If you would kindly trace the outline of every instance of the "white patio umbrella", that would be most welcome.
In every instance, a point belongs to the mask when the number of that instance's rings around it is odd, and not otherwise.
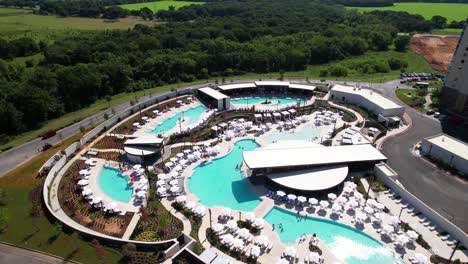
[[[136,193],[136,196],[139,197],[145,197],[147,193],[144,191],[140,191]]]
[[[164,174],[158,174],[158,180],[165,180],[169,178],[168,175]]]
[[[361,193],[357,192],[355,192],[353,196],[358,200],[360,200],[364,197],[363,196]]]
[[[93,165],[94,163],[95,162],[91,159],[87,159],[85,162],[85,164],[89,165]]]
[[[173,157],[171,159],[170,157],[170,162],[176,162],[178,159],[179,158]]]
[[[163,193],[167,191],[167,189],[163,187],[159,187],[157,190],[158,193]]]
[[[335,204],[332,206],[332,210],[336,212],[341,211],[342,211],[343,208],[341,208],[343,207],[337,204]]]
[[[194,211],[195,214],[203,215],[206,211],[206,208],[202,206],[199,206],[195,208]]]
[[[97,196],[92,199],[92,203],[95,204],[102,202],[102,198],[99,196]]]
[[[142,165],[140,164],[135,164],[132,168],[134,169],[132,170],[136,170],[135,171],[140,169],[141,167],[142,169]]]
[[[286,247],[285,251],[284,249],[284,253],[286,256],[293,257],[295,256],[297,251],[296,250],[294,247],[290,246],[288,247]]]
[[[320,259],[320,255],[316,252],[311,252],[309,255],[309,261],[315,263],[319,263]]]
[[[351,193],[355,190],[354,189],[348,186],[347,186],[343,188],[343,192],[347,193]]]
[[[337,198],[336,201],[338,204],[342,205],[346,204],[347,200],[345,197],[341,196]]]
[[[239,237],[243,238],[247,238],[250,234],[249,230],[245,228],[243,228],[239,230],[238,233]]]
[[[133,123],[134,128],[135,127],[138,127],[140,124],[137,122]]]
[[[141,120],[145,120],[145,121],[149,119],[147,116],[145,116],[141,118],[143,119]]]
[[[178,153],[175,155],[179,158],[185,157],[184,156],[184,154],[182,153]]]
[[[212,230],[213,228],[213,231],[217,233],[221,232],[224,228],[224,225],[220,224],[221,223],[216,223],[215,225],[214,223]]]
[[[180,174],[176,171],[174,170],[170,172],[169,175],[171,178],[175,178]]]
[[[395,226],[400,224],[401,221],[400,220],[397,216],[392,216],[390,219],[391,224]]]
[[[87,180],[81,179],[83,180],[79,180],[77,184],[81,186],[84,186],[89,184],[89,181]]]
[[[193,146],[193,150],[199,150],[200,148],[200,147],[196,145],[197,146]]]
[[[174,167],[174,171],[180,172],[179,171],[183,170],[183,167],[180,165],[178,165]]]
[[[191,149],[186,149],[183,151],[186,155],[187,154],[191,153]]]
[[[179,203],[185,203],[187,199],[186,196],[183,195],[181,196],[176,197],[176,202]]]
[[[234,238],[231,234],[228,234],[224,235],[220,238],[222,238],[222,242],[226,244],[231,244],[233,242]]]
[[[244,247],[244,241],[241,239],[237,238],[233,240],[233,247],[237,249],[239,249],[243,247]]]
[[[290,200],[296,200],[297,196],[293,194],[289,194],[288,196],[287,194],[287,198]]]
[[[374,217],[380,221],[380,222],[383,221],[384,217],[384,214],[377,212],[379,213],[375,213],[374,216]]]
[[[330,199],[333,200],[337,198],[336,194],[332,193],[330,193],[326,196]]]
[[[322,208],[326,208],[330,206],[329,205],[328,201],[322,200],[321,202],[320,200],[320,205]]]
[[[409,242],[409,238],[406,235],[402,234],[400,235],[398,235],[396,239],[396,243],[402,246],[403,246]]]
[[[190,209],[194,208],[196,204],[195,203],[195,202],[190,201],[186,203],[185,206],[186,208],[190,210]]]
[[[387,234],[389,235],[393,233],[394,231],[394,227],[390,225],[386,224],[382,226],[382,231]]]
[[[375,209],[376,208],[379,210],[384,210],[385,208],[385,207],[382,203],[378,203],[378,201],[375,205]]]
[[[255,245],[252,245],[251,248],[251,256],[256,257],[260,256],[261,251],[259,247]]]
[[[267,246],[269,244],[269,240],[267,236],[263,235],[261,235],[257,237],[255,241],[258,244],[262,246]]]
[[[159,110],[153,110],[152,112],[156,114],[160,113],[159,112]]]
[[[256,218],[253,223],[254,226],[259,227],[263,227],[264,225],[264,220],[260,218]]]
[[[312,205],[314,205],[318,204],[318,200],[315,198],[309,198],[308,202]]]
[[[93,191],[89,188],[87,188],[82,191],[82,195],[87,196],[93,194]]]
[[[117,206],[118,206],[116,202],[110,202],[110,203],[106,205],[105,209],[109,210],[113,210],[117,208]]]
[[[173,163],[171,162],[166,162],[165,165],[165,167],[172,167],[173,165]]]
[[[172,186],[178,185],[179,181],[174,179],[175,180],[172,180],[168,183]]]
[[[282,258],[278,260],[277,263],[278,264],[288,264],[291,262],[283,258]]]
[[[374,206],[375,206],[377,202],[376,201],[376,200],[369,198],[367,201],[367,205]]]
[[[176,193],[174,192],[179,192],[180,188],[177,186],[172,186],[170,189],[171,192]]]
[[[249,212],[245,214],[245,219],[250,222],[252,222],[255,218],[255,214],[253,212]]]
[[[280,190],[276,192],[277,195],[281,197],[285,196],[286,194],[286,193]]]
[[[303,203],[307,201],[307,198],[303,196],[299,196],[297,199],[298,201]]]
[[[149,181],[145,178],[141,178],[139,181],[140,184],[147,184],[148,182]]]
[[[428,262],[428,258],[422,254],[420,253],[415,253],[414,258],[417,262],[419,264],[429,263]]]
[[[157,183],[157,186],[162,186],[166,184],[166,181],[162,180],[159,180],[155,183]]]
[[[357,213],[356,215],[356,219],[360,221],[365,221],[369,218],[368,217],[366,214],[362,213]]]
[[[237,222],[234,220],[228,220],[226,224],[227,228],[232,229],[237,229],[238,225],[237,227]]]
[[[355,200],[350,200],[348,203],[349,206],[353,208],[355,208],[359,206],[358,202]]]
[[[221,215],[225,217],[230,217],[232,214],[232,210],[229,208],[223,208],[221,211]]]
[[[369,214],[373,214],[374,212],[374,211],[371,207],[367,206],[364,208],[364,211]]]
[[[82,175],[89,175],[90,173],[88,170],[84,169],[83,169],[79,171],[79,174]]]
[[[419,237],[419,234],[412,230],[410,230],[406,232],[407,235],[410,239],[415,240]]]
[[[148,191],[148,186],[146,185],[141,186],[139,185],[138,189],[142,191]]]

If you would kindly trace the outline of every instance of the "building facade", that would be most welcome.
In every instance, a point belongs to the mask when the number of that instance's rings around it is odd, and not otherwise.
[[[468,118],[468,42],[468,25],[466,25],[464,31],[461,35],[456,49],[455,51],[445,80],[440,102],[442,108],[444,108],[451,113]]]
[[[439,134],[434,136],[423,139],[421,143],[421,153],[434,159],[442,161],[450,166],[467,175],[468,175],[468,144],[458,140],[445,134]]]

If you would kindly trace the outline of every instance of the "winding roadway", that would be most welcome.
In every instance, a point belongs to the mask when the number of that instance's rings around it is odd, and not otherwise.
[[[0,243],[0,263],[5,263],[30,264],[58,264],[77,263],[75,262],[70,262],[63,259],[44,254],[37,252],[24,249]]]

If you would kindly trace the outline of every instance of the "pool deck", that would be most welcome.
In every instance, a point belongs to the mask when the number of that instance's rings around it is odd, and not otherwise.
[[[280,104],[279,106],[276,104],[262,104],[262,102],[245,104],[236,104],[232,103],[232,101],[234,101],[240,99],[247,99],[245,98],[253,99],[264,98],[267,96],[246,96],[244,97],[236,97],[231,99],[231,104],[235,109],[240,109],[251,108],[253,105],[257,111],[274,111],[279,112],[277,111],[282,111],[287,108],[291,108],[292,102],[290,103]],[[293,96],[289,97],[281,97],[279,98],[271,97],[276,100],[276,99],[281,101],[283,99],[295,99],[297,98],[301,99],[301,106],[304,105],[304,100],[306,106],[308,105],[312,105],[315,101],[315,97],[306,98],[300,97],[296,97]]]
[[[186,111],[192,108],[202,105],[199,101],[194,100],[189,104],[184,104],[178,107],[171,108],[168,112],[161,112],[155,117],[149,117],[148,121],[140,128],[139,128],[132,134],[135,136],[145,137],[151,136],[155,136],[156,134],[152,132],[155,128],[164,122],[164,120],[168,119],[183,111]],[[163,132],[164,136],[169,136],[169,135],[177,132],[181,129],[178,124],[170,130]],[[184,119],[181,123],[182,130],[187,127],[190,121],[188,117],[184,117]],[[191,125],[198,125],[202,119],[208,117],[208,112],[205,112],[200,115],[198,121]]]
[[[136,192],[133,190],[132,196],[131,200],[127,203],[120,201],[115,200],[102,191],[99,182],[99,175],[102,169],[106,164],[110,167],[117,168],[119,167],[117,162],[111,161],[107,161],[97,158],[93,158],[93,160],[96,160],[96,165],[91,168],[90,173],[89,182],[88,186],[90,187],[93,192],[93,196],[101,196],[104,206],[111,202],[115,202],[119,205],[116,207],[122,210],[121,214],[123,215],[127,212],[133,212],[138,213],[139,211],[140,205],[135,204],[135,198],[133,195]],[[129,169],[122,174],[126,176],[129,176],[131,172]],[[139,183],[139,181],[135,181],[133,186],[137,186]],[[150,190],[148,188],[148,193]]]

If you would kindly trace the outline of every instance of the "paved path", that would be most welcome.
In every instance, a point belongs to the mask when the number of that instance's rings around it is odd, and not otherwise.
[[[0,244],[0,263],[10,263],[25,264],[29,263],[33,264],[60,263],[73,263],[68,261],[58,258],[36,252],[3,244]]]

